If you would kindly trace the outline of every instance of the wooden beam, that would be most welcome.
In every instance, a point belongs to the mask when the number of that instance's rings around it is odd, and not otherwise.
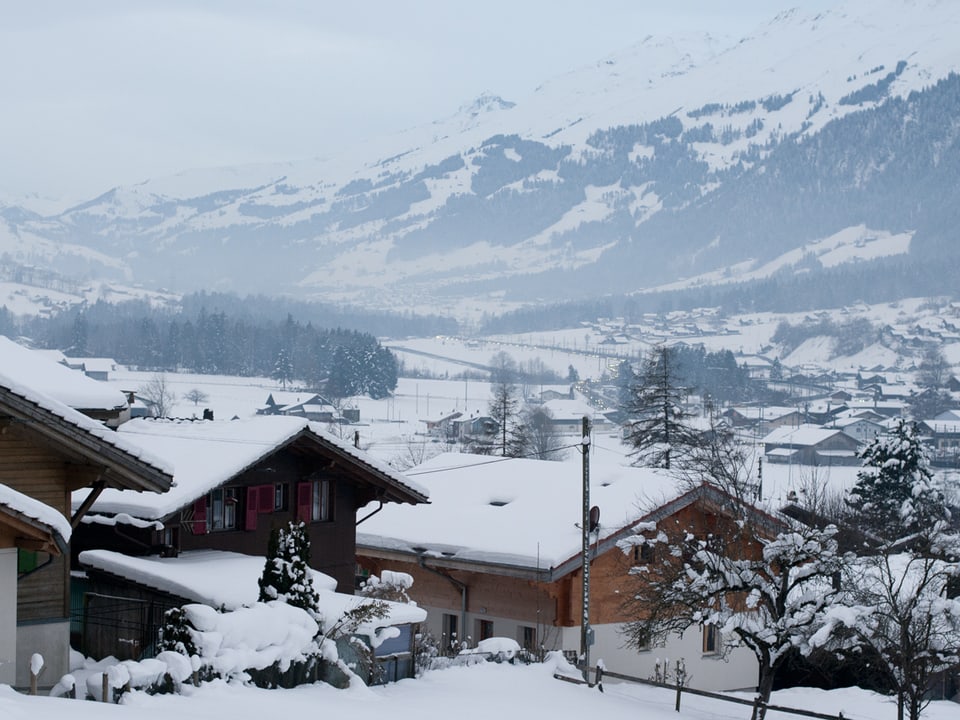
[[[92,486],[92,490],[71,519],[71,528],[76,529],[82,518],[99,497],[105,487],[105,481],[101,478],[94,482]]]

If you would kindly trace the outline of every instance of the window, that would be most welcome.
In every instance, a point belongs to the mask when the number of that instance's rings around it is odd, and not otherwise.
[[[237,502],[237,493],[236,488],[217,488],[210,493],[207,520],[208,526],[212,531],[232,529],[236,528]]]
[[[315,480],[312,484],[312,498],[311,521],[326,521],[330,519],[329,506],[329,480]]]
[[[179,528],[167,526],[158,532],[159,545],[161,546],[161,554],[165,557],[175,557],[179,549]]]
[[[296,516],[298,520],[308,522],[332,521],[332,515],[331,480],[314,480],[297,484],[297,511]]]
[[[441,643],[444,648],[452,650],[456,650],[456,644],[458,640],[458,616],[453,614],[443,614],[442,621],[442,632]]]
[[[490,638],[494,636],[494,625],[493,621],[485,620],[477,620],[477,641],[481,641]]]
[[[283,511],[287,510],[289,500],[288,497],[288,485],[285,483],[277,483],[274,487],[274,498],[273,507],[274,511]]]
[[[21,549],[18,549],[18,574],[22,574],[31,572],[44,564],[48,557],[45,552],[42,559],[41,552]]]
[[[718,651],[718,633],[715,625],[703,625],[703,654],[716,654]]]
[[[653,562],[655,558],[654,548],[653,544],[645,543],[642,545],[634,546],[633,551],[633,562],[635,565],[646,564]]]

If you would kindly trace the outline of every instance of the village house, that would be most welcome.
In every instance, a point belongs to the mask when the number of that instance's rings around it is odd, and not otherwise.
[[[107,490],[91,503],[83,491],[73,496],[74,507],[90,505],[90,515],[74,533],[74,551],[111,550],[129,556],[176,556],[187,551],[219,550],[264,558],[272,530],[293,521],[305,522],[312,549],[309,566],[333,578],[340,593],[353,593],[355,585],[355,537],[357,525],[367,518],[357,516],[357,509],[372,503],[371,514],[387,503],[426,503],[426,492],[417,484],[317,425],[295,417],[255,416],[247,419],[226,421],[182,421],[143,419],[126,422],[116,434],[126,443],[169,463],[176,485],[163,497]],[[115,589],[106,590],[89,579],[75,580],[75,597],[79,625],[84,626],[92,621],[111,623],[110,613],[123,616],[129,603],[101,602],[99,596],[116,596]],[[152,628],[145,625],[126,647],[111,648],[110,653],[125,656],[135,648],[142,651],[153,641]]]
[[[954,419],[949,412],[941,415],[941,419],[922,420],[918,424],[918,428],[925,442],[931,449],[931,461],[936,465],[942,467],[957,467],[960,463],[960,419]]]
[[[62,361],[68,368],[82,372],[88,377],[94,380],[104,382],[109,380],[111,373],[115,372],[118,366],[116,361],[111,358],[84,358],[64,357]]]
[[[17,626],[19,553],[41,553],[49,557],[61,557],[66,554],[71,531],[70,524],[61,513],[27,495],[0,484],[0,684],[13,685],[17,682],[17,666],[25,660],[17,657]]]
[[[557,435],[579,437],[582,433],[582,422],[584,417],[589,417],[595,430],[610,430],[613,426],[606,417],[598,412],[583,399],[555,399],[544,402],[542,406],[550,415],[550,426]]]
[[[802,412],[795,407],[773,406],[758,406],[740,406],[730,407],[722,413],[721,417],[730,423],[731,427],[738,429],[748,429],[759,435],[763,435],[776,428],[785,427],[796,427],[804,422]]]
[[[453,410],[428,419],[422,420],[426,428],[426,432],[429,437],[444,441],[454,441],[457,437],[457,426],[454,422],[462,417],[463,413],[459,411]]]
[[[532,653],[560,649],[576,656],[580,645],[582,569],[582,469],[578,457],[566,462],[489,458],[447,452],[410,471],[410,475],[428,485],[432,503],[422,506],[391,506],[371,519],[357,536],[358,566],[373,575],[389,569],[414,576],[411,598],[428,611],[427,628],[446,652],[495,636],[512,638]],[[590,470],[590,500],[599,510],[597,531],[591,535],[591,567],[590,623],[595,639],[590,656],[602,659],[609,670],[646,678],[653,677],[662,658],[684,659],[693,687],[713,690],[755,687],[758,665],[752,653],[740,647],[724,654],[725,641],[714,628],[692,628],[668,641],[666,647],[625,648],[621,630],[630,618],[622,605],[630,586],[629,568],[647,560],[642,554],[624,554],[615,543],[652,523],[677,524],[717,532],[727,520],[724,500],[710,487],[681,488],[666,471],[623,466],[599,457]]]
[[[878,436],[886,433],[887,429],[883,423],[872,419],[848,415],[839,416],[835,418],[825,427],[839,429],[862,445],[870,442]]]
[[[489,445],[497,436],[500,431],[500,425],[493,417],[478,412],[466,417],[462,416],[451,420],[451,426],[453,430],[453,439],[465,445],[475,444],[480,445]]]
[[[859,465],[860,461],[856,453],[860,444],[858,440],[839,429],[822,428],[816,425],[805,424],[798,427],[783,427],[775,429],[762,439],[765,456],[768,462],[801,465],[821,466],[842,465]]]
[[[256,414],[261,415],[282,415],[296,417],[311,421],[327,423],[342,422],[359,422],[359,412],[355,409],[344,409],[342,413],[338,412],[335,406],[319,394],[311,393],[275,391],[269,394],[264,406],[257,409]]]
[[[69,670],[71,569],[66,542],[89,508],[88,502],[71,509],[70,493],[84,487],[91,502],[107,489],[130,490],[132,495],[151,495],[169,490],[172,480],[170,467],[104,426],[102,416],[124,402],[122,394],[4,338],[0,340],[0,483],[9,489],[6,505],[7,527],[14,518],[17,534],[12,542],[6,541],[5,564],[15,559],[16,582],[6,588],[15,587],[16,601],[12,615],[8,594],[0,621],[1,633],[9,635],[11,622],[16,628],[15,661],[9,666],[0,665],[4,678],[23,688],[29,683],[29,658],[39,652],[45,660],[45,678],[53,683]],[[21,495],[51,510],[31,514]],[[40,526],[29,532],[30,518],[43,520]],[[85,408],[100,418],[93,419],[74,408]],[[37,536],[47,534],[42,525],[50,526],[51,538]],[[54,519],[62,516],[66,526]],[[15,546],[16,556],[8,551]]]

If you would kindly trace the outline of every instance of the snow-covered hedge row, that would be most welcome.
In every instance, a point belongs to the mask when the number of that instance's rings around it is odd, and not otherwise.
[[[206,605],[190,604],[169,615],[161,636],[161,647],[165,648],[156,658],[138,661],[105,662],[84,673],[85,679],[79,682],[72,674],[64,676],[50,694],[61,696],[72,694],[101,700],[104,674],[113,697],[127,689],[140,689],[150,693],[178,692],[182,684],[194,679],[207,680],[218,678],[230,681],[250,682],[262,687],[289,687],[322,679],[340,685],[350,684],[357,676],[340,661],[336,643],[323,635],[317,621],[306,611],[281,601],[271,601],[237,609],[231,612],[220,612]]]

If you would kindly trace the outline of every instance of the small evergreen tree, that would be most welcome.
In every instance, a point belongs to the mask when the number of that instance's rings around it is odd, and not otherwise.
[[[877,437],[859,453],[864,467],[858,472],[858,479],[847,500],[847,505],[856,515],[861,526],[885,540],[892,541],[909,535],[942,518],[946,511],[943,494],[932,482],[933,476],[925,447],[921,443],[917,426],[900,420],[891,435]]]
[[[193,630],[182,608],[176,607],[165,612],[162,625],[159,632],[158,647],[159,651],[173,651],[189,657],[198,655],[198,650],[194,641]]]
[[[275,528],[271,533],[264,570],[259,581],[260,592],[259,601],[281,600],[291,605],[304,609],[315,618],[319,618],[319,598],[308,572],[308,564],[310,553],[310,543],[304,523],[289,522],[286,528]]]

